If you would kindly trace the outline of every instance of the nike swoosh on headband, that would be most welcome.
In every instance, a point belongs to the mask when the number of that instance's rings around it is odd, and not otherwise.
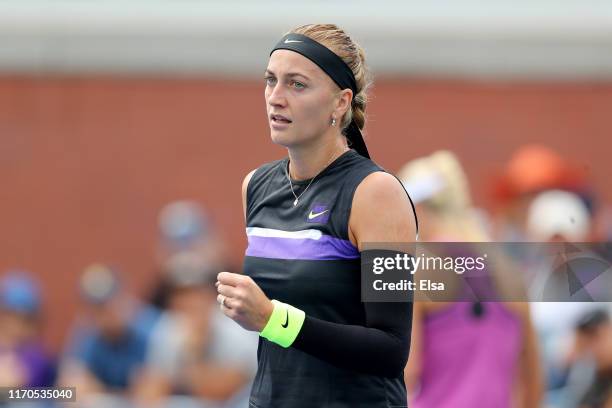
[[[285,39],[284,43],[300,43],[303,42],[299,40],[295,40]]]

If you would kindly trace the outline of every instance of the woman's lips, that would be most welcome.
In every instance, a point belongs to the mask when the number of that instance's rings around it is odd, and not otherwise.
[[[270,120],[270,125],[272,129],[279,130],[286,129],[293,122],[279,115],[271,115]]]

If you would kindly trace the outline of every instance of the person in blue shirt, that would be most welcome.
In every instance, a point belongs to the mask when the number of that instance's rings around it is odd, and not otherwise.
[[[60,369],[60,383],[67,386],[76,386],[81,396],[89,394],[113,394],[128,395],[133,382],[144,362],[150,333],[158,317],[158,313],[154,308],[142,303],[131,296],[122,288],[116,271],[104,265],[92,265],[84,271],[80,284],[81,295],[86,304],[86,312],[75,325]]]

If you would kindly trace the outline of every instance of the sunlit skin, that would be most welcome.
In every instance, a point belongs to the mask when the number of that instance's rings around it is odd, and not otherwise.
[[[307,179],[315,176],[327,163],[330,159],[346,150],[347,142],[341,133],[340,120],[349,108],[352,98],[352,91],[348,89],[340,90],[328,75],[310,60],[295,52],[287,50],[277,50],[271,56],[265,74],[265,97],[267,114],[270,127],[270,135],[273,142],[288,148],[291,176],[297,179]],[[281,115],[291,121],[290,123],[279,123],[272,120],[272,115]],[[336,126],[330,126],[332,118],[336,118],[337,122]]]

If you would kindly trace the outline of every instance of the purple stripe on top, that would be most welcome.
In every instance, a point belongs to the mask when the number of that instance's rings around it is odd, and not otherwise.
[[[358,251],[350,241],[332,237],[327,235],[322,235],[319,239],[301,238],[267,237],[248,235],[248,247],[246,251],[246,255],[256,257],[280,259],[323,260],[331,260],[354,259],[361,257]]]

